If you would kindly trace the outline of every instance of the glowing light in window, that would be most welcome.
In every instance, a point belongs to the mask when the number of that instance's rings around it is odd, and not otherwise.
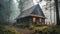
[[[34,16],[33,18],[33,22],[36,22],[36,18]]]

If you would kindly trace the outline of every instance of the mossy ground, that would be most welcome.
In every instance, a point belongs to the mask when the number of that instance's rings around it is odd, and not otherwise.
[[[23,34],[15,28],[15,27],[7,25],[0,25],[0,34]]]

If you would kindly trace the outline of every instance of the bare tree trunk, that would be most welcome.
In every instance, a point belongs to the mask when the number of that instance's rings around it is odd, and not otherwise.
[[[56,23],[55,18],[56,16],[55,16],[55,8],[54,8],[54,23]],[[55,7],[55,6],[54,6]]]
[[[58,4],[58,0],[55,0],[55,2],[56,12],[57,24],[58,25],[60,25],[59,20],[59,13]]]
[[[50,3],[50,20],[52,24],[52,16],[51,5],[51,0]]]

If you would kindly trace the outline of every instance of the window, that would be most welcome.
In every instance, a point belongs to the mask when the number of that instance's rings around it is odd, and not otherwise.
[[[42,23],[42,19],[40,17],[39,21],[40,25]]]
[[[33,22],[36,22],[36,18],[34,16],[33,18]]]

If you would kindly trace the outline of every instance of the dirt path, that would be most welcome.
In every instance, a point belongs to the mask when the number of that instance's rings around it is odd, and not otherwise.
[[[28,29],[17,28],[19,29],[16,29],[24,34],[32,34],[32,31]]]

